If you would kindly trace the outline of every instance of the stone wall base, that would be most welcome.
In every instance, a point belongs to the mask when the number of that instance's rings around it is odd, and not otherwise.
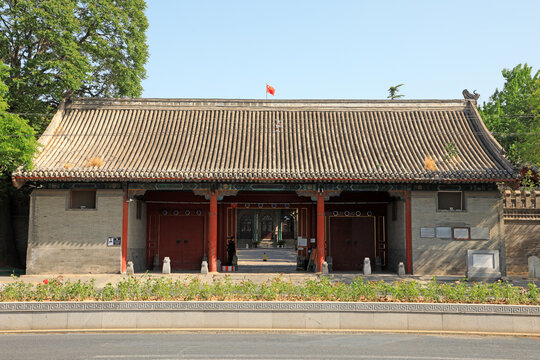
[[[540,335],[540,306],[398,303],[265,302],[66,302],[51,303],[0,303],[0,331],[79,330],[91,331],[136,330],[161,330],[218,329],[239,330],[243,329],[262,330],[325,330],[449,332],[471,332],[501,334],[517,334]]]

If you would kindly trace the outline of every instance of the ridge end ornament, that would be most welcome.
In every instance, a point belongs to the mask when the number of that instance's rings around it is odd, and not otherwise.
[[[471,92],[470,92],[466,89],[465,88],[462,92],[463,95],[466,100],[472,100],[476,101],[479,99],[480,95],[480,94],[477,93],[475,89],[472,94]]]

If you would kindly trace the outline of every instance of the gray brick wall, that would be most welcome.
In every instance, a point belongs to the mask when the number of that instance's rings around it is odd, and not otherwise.
[[[466,262],[467,250],[472,249],[499,249],[501,256],[501,270],[504,274],[505,255],[503,239],[502,222],[502,206],[500,192],[465,192],[465,212],[437,212],[437,193],[426,191],[414,191],[411,195],[412,236],[413,258],[413,273],[419,275],[435,274],[440,275],[461,275],[465,276],[467,268]],[[436,227],[438,226],[447,226],[482,227],[489,228],[490,240],[456,240],[432,238],[420,238],[420,227]]]
[[[528,265],[528,257],[533,256],[540,257],[540,220],[505,220],[505,228],[507,271],[507,275],[519,275],[528,276],[529,272]]]
[[[123,196],[121,190],[96,190],[96,210],[68,210],[69,198],[69,190],[60,190],[38,189],[33,192],[31,196],[28,252],[27,257],[27,274],[54,273],[119,273],[121,264],[121,247],[107,247],[106,241],[109,236],[122,236],[122,202]]]

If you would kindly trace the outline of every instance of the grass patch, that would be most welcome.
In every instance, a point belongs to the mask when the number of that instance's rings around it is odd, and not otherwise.
[[[368,281],[358,277],[350,283],[334,281],[330,276],[295,284],[278,277],[261,284],[257,284],[249,280],[234,283],[227,275],[223,278],[215,278],[210,282],[203,282],[197,277],[174,281],[170,278],[148,276],[140,277],[128,276],[115,285],[109,283],[102,289],[96,288],[94,280],[73,282],[64,281],[62,277],[51,279],[44,279],[40,284],[28,284],[15,277],[15,282],[6,284],[0,292],[0,301],[185,301],[334,301],[357,302],[375,301],[392,302],[474,303],[540,305],[540,288],[530,282],[527,287],[517,287],[505,282],[487,283],[469,283],[464,280],[451,283],[438,283],[435,277],[430,283],[420,283],[416,281],[398,281],[391,283]]]

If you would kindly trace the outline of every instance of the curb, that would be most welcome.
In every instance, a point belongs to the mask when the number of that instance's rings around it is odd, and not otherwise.
[[[269,331],[394,332],[449,334],[464,334],[514,336],[540,336],[540,306],[475,304],[405,303],[368,302],[364,303],[326,302],[241,301],[237,302],[215,301],[162,301],[84,302],[10,302],[0,303],[0,332],[104,332],[223,331]]]
[[[0,334],[47,334],[52,333],[56,334],[83,333],[97,334],[102,333],[194,333],[213,333],[217,334],[222,333],[262,333],[309,334],[318,333],[322,334],[326,333],[339,334],[356,334],[379,333],[381,334],[390,333],[428,335],[437,335],[446,336],[450,335],[463,336],[490,336],[513,337],[538,337],[538,333],[489,332],[471,331],[441,331],[419,330],[385,330],[363,329],[286,329],[252,328],[171,328],[165,329],[142,328],[138,329],[126,328],[117,328],[113,329],[53,329],[31,330],[0,330]]]

